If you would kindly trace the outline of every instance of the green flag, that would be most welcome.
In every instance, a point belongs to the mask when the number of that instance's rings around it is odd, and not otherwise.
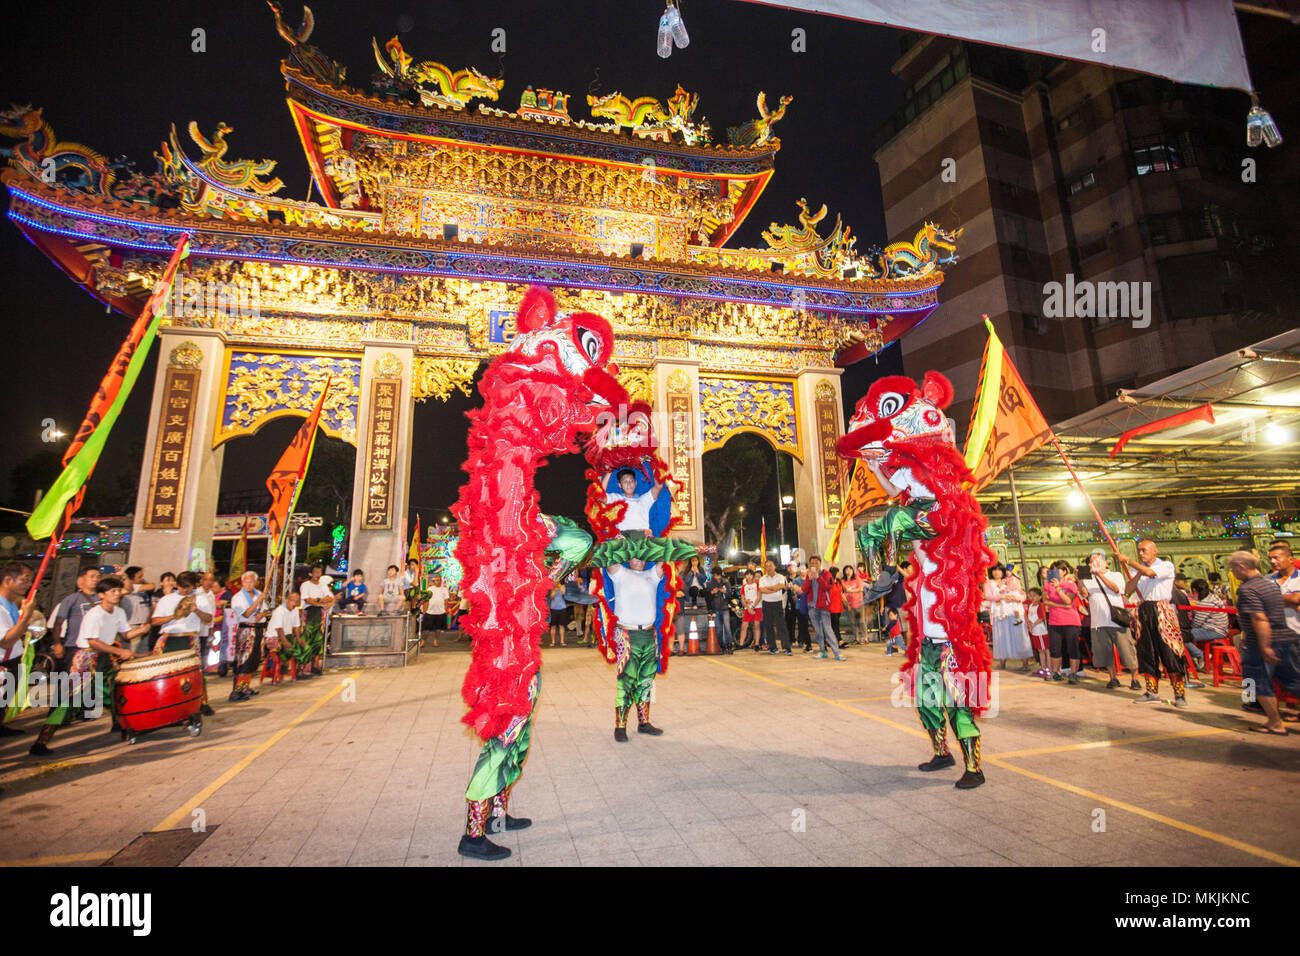
[[[64,458],[65,469],[40,502],[25,526],[34,540],[50,537],[58,528],[66,507],[79,493],[90,476],[133,385],[147,357],[161,319],[161,315],[179,264],[189,253],[189,235],[182,235],[158,284],[149,298],[96,392],[87,414]]]

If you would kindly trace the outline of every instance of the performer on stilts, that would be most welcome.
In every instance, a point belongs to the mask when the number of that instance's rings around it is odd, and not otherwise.
[[[525,827],[531,822],[508,814],[510,791],[520,776],[530,743],[531,721],[540,688],[540,639],[548,617],[545,598],[553,580],[543,565],[543,556],[555,537],[540,518],[534,481],[538,467],[551,455],[575,451],[577,434],[595,429],[598,409],[617,410],[628,401],[610,363],[614,338],[607,320],[591,314],[558,314],[552,294],[536,287],[526,293],[517,317],[517,333],[508,351],[493,361],[478,384],[485,406],[470,413],[469,458],[463,467],[469,476],[453,509],[463,531],[455,554],[463,569],[461,600],[469,605],[463,624],[473,641],[472,661],[461,692],[469,710],[463,719],[484,742],[466,794],[466,827],[458,848],[461,855],[490,860],[508,858],[510,849],[492,842],[487,835]]]
[[[879,379],[859,403],[837,448],[841,457],[862,459],[879,480],[885,492],[898,501],[880,518],[858,532],[858,543],[873,571],[880,572],[864,600],[870,602],[891,590],[897,578],[898,551],[909,541],[919,570],[906,582],[909,641],[903,672],[934,750],[932,760],[918,766],[921,771],[934,771],[955,765],[948,747],[945,716],[964,755],[965,771],[955,786],[969,790],[985,782],[980,763],[980,732],[976,719],[989,705],[991,654],[978,618],[986,569],[997,560],[983,541],[987,523],[967,486],[973,477],[955,446],[952,424],[942,411],[951,403],[953,390],[945,376],[928,371],[921,387],[905,375]]]
[[[1125,594],[1130,595],[1136,590],[1141,597],[1136,616],[1136,648],[1140,673],[1145,685],[1145,693],[1134,699],[1134,703],[1153,703],[1161,700],[1158,691],[1162,664],[1174,692],[1174,706],[1182,708],[1187,706],[1185,691],[1186,655],[1176,609],[1172,602],[1176,569],[1172,562],[1159,558],[1157,544],[1148,538],[1137,543],[1138,560],[1117,552],[1118,561],[1137,572],[1126,583]]]

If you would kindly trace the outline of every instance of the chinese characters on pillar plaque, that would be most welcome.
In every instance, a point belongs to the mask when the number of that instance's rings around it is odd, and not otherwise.
[[[361,525],[361,530],[386,530],[392,528],[392,496],[391,489],[394,467],[394,444],[397,435],[398,405],[401,383],[400,379],[376,378],[372,382],[366,461],[366,505]]]
[[[833,387],[822,381],[816,388],[815,410],[817,427],[818,454],[820,459],[825,520],[828,526],[834,526],[841,513],[842,500],[839,473],[840,466],[836,446],[839,433],[836,396]]]
[[[200,370],[170,367],[166,372],[155,449],[153,473],[146,501],[146,515],[143,527],[150,530],[175,530],[181,528],[182,508],[189,449],[194,420],[194,405],[200,374]]]

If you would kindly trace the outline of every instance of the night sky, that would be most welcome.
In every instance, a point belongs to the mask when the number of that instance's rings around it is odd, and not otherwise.
[[[506,77],[499,107],[513,110],[525,85],[559,88],[573,95],[573,117],[585,117],[588,88],[668,99],[678,82],[701,97],[699,112],[709,118],[716,134],[756,116],[755,94],[795,96],[781,126],[775,176],[732,244],[761,244],[759,233],[771,222],[794,222],[798,197],[841,214],[866,245],[884,239],[878,175],[868,147],[871,133],[901,102],[901,87],[888,69],[900,50],[898,31],[725,0],[688,0],[682,8],[692,44],[663,61],[654,52],[660,0],[467,3],[316,0],[313,43],[347,67],[349,85],[367,88],[375,67],[369,41],[399,35],[411,56]],[[262,1],[190,2],[131,4],[129,14],[100,3],[63,3],[39,16],[10,17],[0,77],[0,100],[40,106],[58,136],[110,155],[124,154],[148,171],[171,122],[182,130],[191,119],[208,135],[220,120],[236,128],[229,136],[231,158],[276,158],[286,197],[306,198],[310,176],[286,108],[279,64],[287,49]],[[41,419],[52,416],[66,432],[79,425],[91,393],[129,326],[128,318],[105,309],[74,285],[7,222],[0,224],[0,274],[5,277],[5,325],[18,333],[7,364],[7,440],[0,456],[0,502],[27,509],[32,502],[12,500],[9,477],[14,464],[47,447],[40,442]],[[464,476],[448,463],[464,460],[464,411],[479,399],[417,405],[412,505],[427,516],[451,503]],[[137,475],[154,369],[152,360],[125,409],[92,482],[114,482]],[[228,445],[222,493],[259,488],[297,424],[283,420]],[[573,513],[581,509],[579,458],[546,468],[541,481],[544,508]],[[505,28],[508,50],[502,59],[490,51],[491,30]],[[191,53],[191,30],[206,29],[207,53]],[[807,30],[807,53],[791,52],[791,30]],[[289,2],[285,17],[296,27],[301,10]],[[865,362],[852,378],[871,379]]]

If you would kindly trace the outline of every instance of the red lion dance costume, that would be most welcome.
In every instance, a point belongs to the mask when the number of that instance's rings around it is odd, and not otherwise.
[[[509,350],[494,360],[479,383],[485,406],[469,413],[468,459],[463,467],[470,476],[452,510],[464,530],[455,554],[464,571],[461,593],[469,608],[463,625],[473,640],[472,661],[461,690],[469,710],[463,719],[484,742],[467,793],[467,826],[459,848],[461,854],[490,860],[508,857],[511,851],[487,840],[486,831],[521,829],[531,821],[507,815],[509,791],[518,778],[528,750],[531,721],[540,686],[540,640],[547,618],[546,596],[551,582],[542,559],[551,537],[540,517],[534,481],[536,471],[549,455],[577,451],[576,436],[594,429],[599,408],[618,406],[628,401],[611,362],[613,333],[606,319],[591,314],[558,315],[552,295],[536,287],[526,293],[517,316],[517,333]]]
[[[965,772],[955,786],[968,790],[985,782],[980,765],[980,733],[975,718],[988,708],[991,656],[985,636],[977,620],[986,570],[996,559],[983,540],[988,525],[968,486],[973,478],[955,446],[952,427],[944,412],[954,392],[947,378],[931,370],[920,388],[907,376],[891,376],[878,380],[859,403],[837,448],[843,458],[863,460],[897,504],[857,534],[859,547],[873,564],[878,551],[890,573],[899,543],[911,541],[917,570],[907,582],[905,612],[909,626],[909,645],[903,671],[922,723],[932,740],[934,757],[918,769],[930,772],[955,765],[946,738],[945,715],[965,756]],[[873,588],[873,595],[890,588],[886,585]]]

